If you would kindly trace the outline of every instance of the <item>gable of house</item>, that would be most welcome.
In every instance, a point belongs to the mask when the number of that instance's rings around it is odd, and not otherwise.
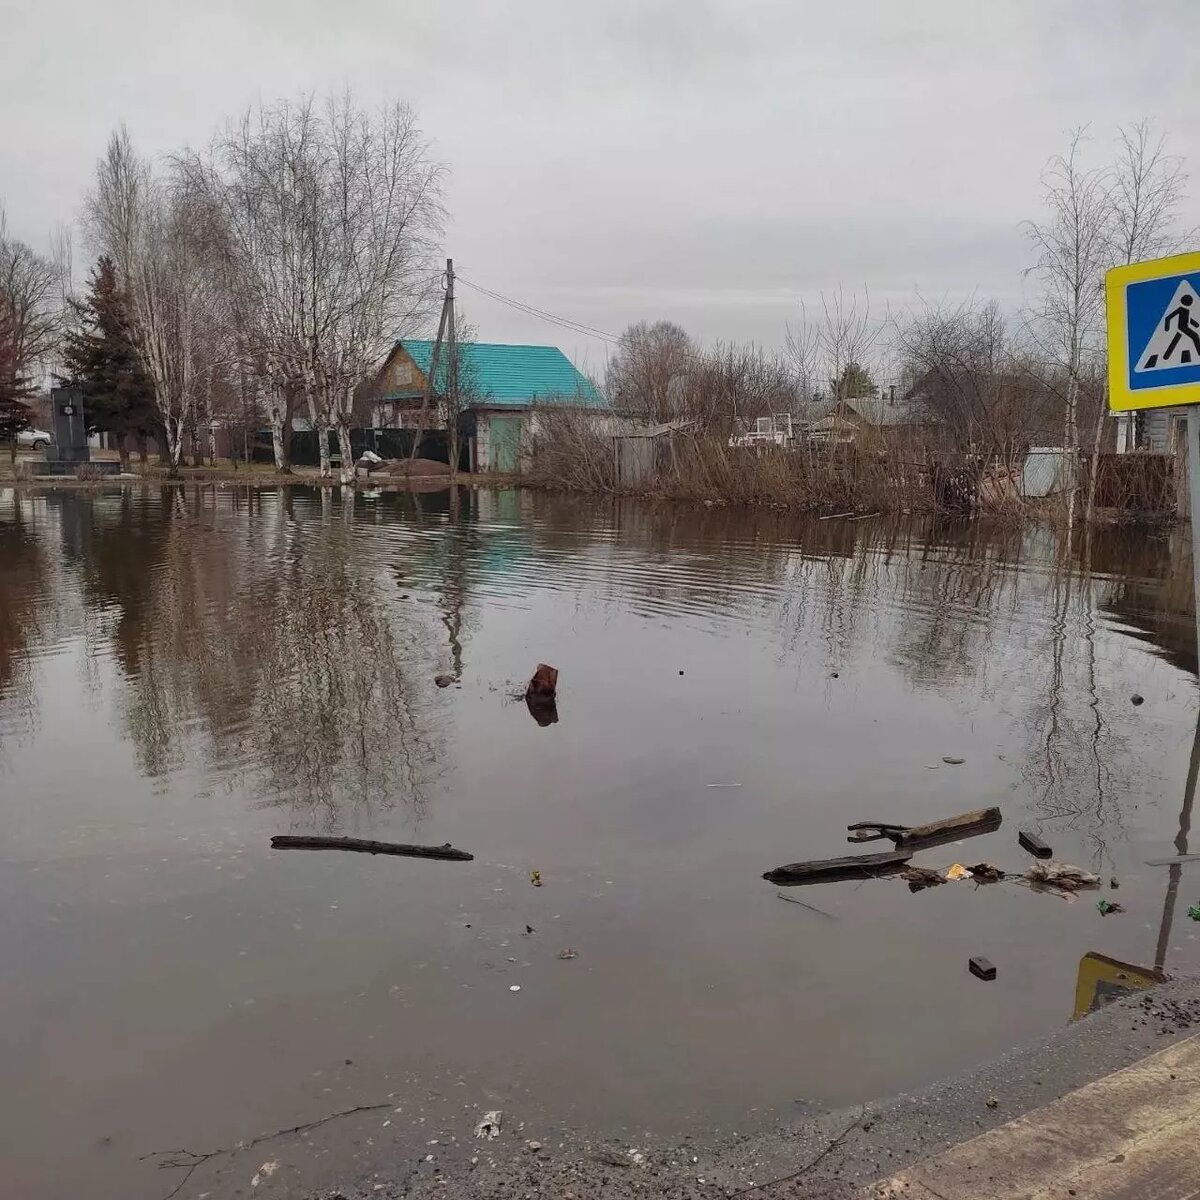
[[[398,400],[422,397],[426,386],[426,377],[402,342],[397,342],[385,361],[380,371],[377,382],[379,398],[389,400]]]
[[[469,387],[479,398],[478,405],[490,408],[526,408],[538,402],[576,404],[591,408],[608,408],[607,403],[591,381],[583,375],[557,347],[482,343],[471,342],[460,345],[460,371],[470,380]],[[407,339],[396,343],[381,372],[381,399],[391,402],[421,399],[430,371],[434,343],[429,340]],[[439,358],[434,392],[445,390],[446,360]]]

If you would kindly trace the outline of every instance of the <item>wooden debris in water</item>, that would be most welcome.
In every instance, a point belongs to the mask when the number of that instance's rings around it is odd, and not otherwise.
[[[986,957],[976,956],[969,959],[969,969],[972,974],[984,981],[991,981],[995,979],[997,974],[996,967]]]
[[[332,849],[356,852],[459,861],[473,861],[474,854],[454,848],[448,843],[441,846],[427,846],[385,842],[343,837],[302,836],[296,835],[276,835],[271,838],[271,847],[316,850]]]
[[[936,846],[960,839],[995,831],[1003,823],[999,807],[990,807],[982,810],[977,810],[939,821],[907,828],[896,839],[897,848],[915,849]]]
[[[1051,847],[1037,835],[1024,829],[1018,832],[1018,844],[1029,853],[1039,858],[1047,858],[1052,857],[1053,852]]]
[[[763,878],[769,882],[787,886],[855,879],[872,878],[895,873],[903,868],[912,856],[907,852],[895,850],[889,852],[792,863],[765,873]]]
[[[847,826],[850,841],[859,842],[887,838],[893,841],[898,849],[930,848],[964,838],[995,831],[1002,823],[1001,811],[996,807],[988,807],[923,825],[907,826],[878,822],[860,822]]]

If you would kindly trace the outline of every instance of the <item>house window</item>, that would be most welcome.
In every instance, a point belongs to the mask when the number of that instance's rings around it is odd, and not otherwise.
[[[769,435],[772,431],[772,419],[769,417],[758,417],[756,420],[756,432],[760,435]]]
[[[397,404],[394,408],[394,427],[404,429],[414,429],[418,428],[433,429],[438,427],[438,417],[435,405],[431,405],[425,415],[425,421],[421,420],[422,413],[420,407],[401,407]]]

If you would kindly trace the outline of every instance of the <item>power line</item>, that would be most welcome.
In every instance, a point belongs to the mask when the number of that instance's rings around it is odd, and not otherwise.
[[[587,336],[597,338],[614,345],[618,344],[620,340],[618,336],[583,323],[542,310],[474,283],[460,275],[456,275],[456,280],[478,292],[528,315],[534,316],[573,332]]]

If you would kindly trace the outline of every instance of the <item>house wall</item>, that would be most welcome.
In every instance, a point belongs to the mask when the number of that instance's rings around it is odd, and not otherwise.
[[[475,462],[477,471],[491,471],[500,469],[495,460],[495,443],[492,426],[493,419],[510,420],[514,418],[521,418],[519,453],[519,469],[527,469],[533,441],[539,434],[542,423],[541,414],[537,408],[508,407],[494,410],[475,409]],[[598,431],[605,436],[623,434],[638,427],[638,423],[602,410],[580,410],[587,413],[596,423]]]
[[[477,471],[487,471],[491,469],[490,452],[491,448],[490,433],[490,414],[484,413],[478,413],[476,419],[475,446],[475,466]]]
[[[1173,423],[1182,415],[1178,408],[1159,408],[1141,411],[1137,416],[1138,424],[1137,448],[1160,453],[1171,453],[1174,448],[1172,436]]]

